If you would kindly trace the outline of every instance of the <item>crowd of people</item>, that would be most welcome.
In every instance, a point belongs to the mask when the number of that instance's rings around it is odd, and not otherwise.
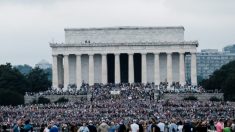
[[[131,123],[135,122],[142,125],[144,132],[152,132],[148,126],[155,122],[162,131],[170,132],[171,126],[174,123],[175,129],[180,131],[189,124],[193,131],[194,130],[197,132],[205,132],[203,131],[196,131],[198,129],[208,129],[215,130],[217,122],[221,122],[221,128],[232,127],[235,107],[228,102],[213,102],[205,101],[207,102],[193,101],[170,101],[158,100],[160,101],[141,99],[128,99],[124,97],[120,98],[105,100],[107,99],[88,101],[81,101],[58,104],[40,104],[20,106],[0,106],[0,123],[3,128],[13,129],[17,124],[22,125],[22,120],[27,124],[30,120],[32,127],[44,130],[49,124],[55,125],[59,130],[70,131],[78,131],[81,126],[87,126],[87,123],[93,123],[97,128],[101,122],[106,123],[108,128],[115,125],[115,130],[119,129],[121,122],[125,125],[126,132],[133,129],[130,129]],[[23,125],[21,129],[25,128]],[[53,120],[54,124],[51,124]]]
[[[159,91],[163,93],[201,93],[206,91],[201,87],[196,86],[192,86],[187,84],[183,86],[182,86],[178,83],[172,83],[172,84],[169,88],[167,82],[162,82],[158,85],[156,85],[153,83],[141,84],[143,83],[131,83],[133,84],[127,83],[121,83],[117,84],[111,83],[105,84],[105,85],[101,83],[95,83],[94,85],[90,86],[86,83],[84,83],[78,88],[73,84],[74,85],[69,85],[65,91],[64,89],[66,88],[50,88],[49,90],[35,93],[31,92],[26,92],[25,95],[28,96],[33,96],[38,95],[36,96],[49,95],[85,95],[90,94],[92,89],[97,88],[99,88],[111,90],[117,90],[133,88],[148,89],[154,89],[155,91]]]
[[[74,132],[91,132],[95,131],[102,132],[127,132],[131,131],[136,132],[180,132],[184,130],[186,132],[202,132],[210,130],[223,129],[225,130],[234,128],[235,107],[231,102],[191,101],[183,101],[154,99],[155,87],[151,83],[146,85],[140,84],[109,84],[105,85],[97,84],[91,87],[86,86],[81,89],[92,94],[91,99],[71,101],[63,103],[39,104],[31,104],[15,106],[0,106],[0,124],[4,130],[11,130],[15,132],[26,131],[57,132],[55,131]],[[89,125],[93,125],[91,129]]]

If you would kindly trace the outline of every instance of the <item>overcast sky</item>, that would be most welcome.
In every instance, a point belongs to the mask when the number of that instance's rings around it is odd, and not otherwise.
[[[33,66],[42,59],[45,59],[51,62],[51,50],[49,46],[49,42],[64,42],[64,28],[81,27],[99,27],[122,26],[185,26],[185,40],[198,40],[199,44],[198,51],[205,48],[222,49],[225,45],[235,44],[235,0],[0,0],[0,65],[10,61],[13,65],[26,64]]]

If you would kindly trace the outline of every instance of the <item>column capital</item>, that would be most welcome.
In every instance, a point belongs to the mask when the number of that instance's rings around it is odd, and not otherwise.
[[[170,55],[174,52],[166,52],[167,55]]]
[[[154,52],[154,55],[159,55],[161,53],[159,52]]]
[[[117,55],[120,55],[120,53],[114,53],[115,57]]]
[[[59,55],[57,54],[52,54],[52,57],[57,57]]]
[[[78,56],[81,56],[83,54],[80,53],[78,53],[74,55]]]
[[[107,53],[101,53],[102,56],[107,56]]]
[[[95,54],[93,53],[88,53],[89,56],[93,56]]]
[[[70,54],[67,53],[63,54],[63,56],[70,56],[68,55]]]
[[[185,51],[180,51],[177,53],[181,54],[185,54]]]
[[[134,53],[128,53],[128,55],[134,55]]]
[[[142,53],[140,54],[142,55],[146,55],[148,53],[144,52]]]

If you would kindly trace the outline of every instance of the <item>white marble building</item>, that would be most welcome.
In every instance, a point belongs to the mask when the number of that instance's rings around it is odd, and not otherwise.
[[[65,43],[49,43],[52,49],[53,63],[53,87],[57,88],[59,85],[63,85],[66,89],[69,84],[75,84],[79,87],[83,81],[91,85],[95,83],[104,83],[112,82],[114,83],[127,82],[131,83],[136,82],[143,82],[141,83],[153,82],[157,85],[161,82],[167,81],[168,83],[177,82],[181,84],[185,84],[185,54],[191,54],[191,82],[193,85],[197,85],[196,62],[196,53],[198,45],[198,41],[184,41],[184,27],[111,27],[109,28],[74,28],[64,29],[65,33]]]

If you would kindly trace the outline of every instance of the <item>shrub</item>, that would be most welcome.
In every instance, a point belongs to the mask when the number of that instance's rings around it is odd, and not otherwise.
[[[50,103],[50,99],[43,97],[39,97],[37,103],[40,104],[46,104]]]
[[[194,101],[198,100],[197,97],[193,96],[187,96],[189,97],[185,97],[184,100],[189,100]]]
[[[63,97],[59,98],[56,102],[55,100],[55,103],[64,103],[69,101],[67,98]]]
[[[208,100],[217,102],[222,101],[222,99],[215,96],[213,96]]]

